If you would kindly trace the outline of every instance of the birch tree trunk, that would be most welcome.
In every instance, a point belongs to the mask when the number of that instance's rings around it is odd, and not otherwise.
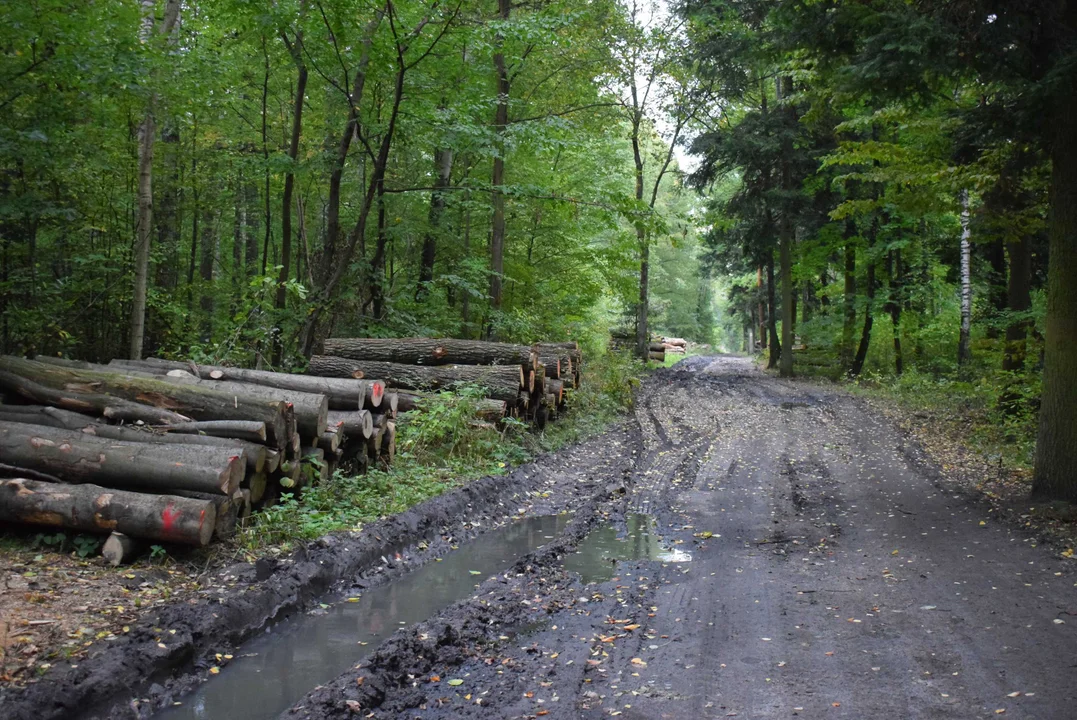
[[[957,361],[959,366],[966,365],[971,359],[970,343],[972,291],[971,286],[971,235],[970,226],[969,195],[967,190],[963,190],[960,196],[962,208],[960,218],[962,230],[960,245],[961,317]]]
[[[156,97],[154,92],[150,97],[146,111],[138,132],[138,222],[134,258],[134,282],[129,333],[129,354],[133,360],[141,358],[145,332],[145,319],[152,223],[152,165],[156,125],[154,115]],[[145,46],[153,40],[155,19],[156,0],[141,0],[141,10],[142,16],[139,33],[139,42]],[[178,23],[182,0],[167,0],[164,17],[157,31],[162,36],[170,35]]]

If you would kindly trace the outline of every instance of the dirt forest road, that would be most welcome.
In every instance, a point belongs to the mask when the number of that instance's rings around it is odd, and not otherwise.
[[[743,358],[691,358],[652,377],[641,390],[637,410],[640,429],[634,467],[622,493],[618,477],[595,508],[596,519],[625,533],[634,512],[650,514],[663,545],[692,554],[690,562],[617,562],[606,582],[585,584],[560,569],[556,551],[532,557],[524,571],[487,580],[475,597],[419,627],[413,639],[393,639],[358,669],[309,695],[285,715],[295,717],[388,717],[411,718],[813,718],[1077,718],[1077,593],[1074,574],[1054,550],[985,517],[974,502],[947,492],[890,426],[840,390],[763,376]],[[601,484],[582,467],[578,481]],[[409,672],[408,683],[391,680]]]

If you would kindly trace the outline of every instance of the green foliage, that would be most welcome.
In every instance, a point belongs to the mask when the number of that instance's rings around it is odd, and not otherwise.
[[[372,469],[364,475],[350,476],[339,470],[328,482],[303,489],[301,498],[285,493],[277,504],[258,512],[240,534],[240,543],[251,549],[312,539],[331,531],[360,529],[364,524],[403,510],[481,476],[502,473],[536,455],[601,431],[631,407],[634,389],[638,386],[642,364],[625,354],[611,353],[585,361],[583,386],[572,393],[570,413],[537,434],[524,424],[510,419],[498,427],[476,417],[482,393],[476,386],[463,385],[425,400],[422,412],[405,413],[398,427],[396,460],[390,470]]]

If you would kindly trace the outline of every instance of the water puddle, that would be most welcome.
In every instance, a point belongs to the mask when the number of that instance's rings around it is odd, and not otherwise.
[[[182,705],[165,709],[153,717],[159,720],[263,720],[276,717],[316,686],[329,681],[355,665],[395,630],[429,619],[446,606],[470,596],[481,581],[510,567],[516,560],[549,541],[563,530],[570,518],[562,515],[527,518],[487,533],[436,562],[432,562],[392,582],[364,591],[354,602],[344,598],[322,612],[298,616],[280,624],[237,649],[235,659],[221,669],[219,674],[182,699]]]
[[[565,570],[579,574],[585,583],[604,582],[616,576],[616,561],[653,560],[663,562],[687,562],[691,560],[691,554],[681,550],[663,547],[660,538],[654,533],[655,521],[649,515],[633,514],[626,517],[627,532],[621,535],[613,525],[601,526],[591,531],[578,546],[576,552],[566,557],[564,563]]]

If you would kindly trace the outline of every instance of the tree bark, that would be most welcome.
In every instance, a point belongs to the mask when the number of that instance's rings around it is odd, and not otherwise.
[[[43,385],[5,368],[6,357],[0,357],[0,388],[14,395],[42,405],[48,405],[88,415],[99,416],[118,421],[141,422],[152,424],[175,424],[189,422],[190,418],[173,411],[123,399],[102,393],[61,390]]]
[[[216,520],[214,503],[166,495],[151,495],[114,490],[90,484],[72,486],[22,479],[0,480],[0,520],[55,527],[62,527],[88,532],[121,532],[128,535],[159,541],[204,546],[211,540]]]
[[[282,313],[286,305],[286,285],[290,278],[292,249],[292,202],[295,180],[295,166],[297,161],[301,134],[302,118],[308,73],[303,56],[303,30],[297,27],[294,43],[290,42],[286,32],[281,31],[281,36],[291,55],[296,66],[297,72],[296,90],[293,105],[292,125],[288,153],[290,163],[286,173],[282,199],[282,215],[281,266],[278,276],[274,307]],[[283,357],[284,343],[280,326],[274,328],[274,340],[272,356],[273,366],[280,366]],[[303,3],[300,2],[300,14],[303,15]]]
[[[962,230],[960,244],[961,315],[957,362],[959,366],[966,365],[971,359],[970,337],[971,331],[971,309],[972,299],[971,276],[971,241],[969,199],[968,190],[963,190],[960,195],[961,209],[960,217]]]
[[[852,369],[854,336],[856,320],[856,250],[851,238],[851,223],[846,223],[846,240],[844,248],[844,314],[840,357],[841,367],[848,371]]]
[[[158,375],[165,375],[172,370],[183,370],[206,380],[230,381],[300,392],[325,395],[328,399],[330,409],[343,410],[358,410],[366,406],[379,407],[384,391],[384,384],[377,381],[317,377],[313,376],[188,363],[149,358],[138,363],[122,360],[114,360],[109,363],[125,370],[131,367],[148,369]]]
[[[508,122],[508,107],[510,92],[510,80],[504,53],[504,35],[498,31],[495,40],[496,51],[493,57],[495,67],[497,99],[493,127],[495,142],[495,152],[491,177],[492,193],[492,221],[490,247],[490,279],[489,290],[491,315],[487,336],[492,337],[493,315],[500,312],[502,304],[502,284],[504,268],[505,216],[505,198],[503,190],[504,179],[505,133]],[[501,21],[506,24],[510,17],[512,0],[498,0],[498,10]]]
[[[195,385],[181,385],[150,378],[127,376],[123,374],[66,369],[6,356],[0,358],[0,370],[20,376],[44,386],[64,391],[65,395],[99,393],[170,411],[163,423],[173,423],[177,417],[183,420],[255,420],[265,423],[268,443],[274,447],[285,447],[290,440],[286,429],[284,403],[268,400],[251,394],[237,395]],[[64,404],[64,408],[80,411],[80,407],[75,407]],[[56,404],[49,400],[40,400],[44,404]]]
[[[416,302],[425,299],[429,285],[432,281],[436,255],[438,237],[441,221],[446,204],[444,190],[450,186],[453,160],[453,152],[450,147],[434,149],[434,162],[436,177],[431,197],[428,221],[429,226],[424,236],[421,254],[418,283],[415,296]]]
[[[376,338],[331,338],[324,341],[325,354],[365,361],[378,361],[422,365],[518,365],[534,367],[537,361],[537,354],[530,346],[515,344],[451,339],[407,338],[380,339]]]
[[[457,382],[476,383],[487,388],[488,397],[504,400],[515,400],[518,390],[524,382],[522,367],[518,365],[502,366],[446,365],[432,367],[373,361],[361,361],[332,356],[316,355],[311,358],[308,373],[330,377],[377,377],[383,379],[388,387],[421,390],[438,390],[447,388]]]
[[[865,308],[865,319],[857,351],[849,370],[849,377],[857,377],[862,372],[870,345],[871,333],[874,319],[873,310],[873,305],[875,294],[875,262],[869,258],[867,267],[866,288],[867,300]]]
[[[1052,162],[1049,233],[1049,262],[1047,288],[1043,383],[1032,488],[1033,496],[1077,502],[1077,375],[1077,127],[1077,95],[1071,91],[1077,80],[1072,66],[1067,66],[1066,76],[1057,81],[1053,111],[1051,155]],[[1077,6],[1069,2],[1066,18],[1071,35],[1077,31]]]
[[[778,366],[782,350],[777,331],[777,311],[775,285],[774,263],[773,252],[768,250],[766,266],[767,274],[767,304],[768,308],[767,331],[769,338],[769,350],[768,369],[772,369]]]
[[[138,221],[134,260],[134,284],[131,309],[129,336],[129,355],[133,358],[141,357],[145,332],[145,317],[153,218],[152,171],[155,134],[156,130],[154,117],[155,93],[151,93],[143,119],[138,132]],[[142,15],[139,33],[139,41],[145,45],[152,41],[154,32],[156,0],[141,0]],[[157,31],[162,36],[170,35],[178,22],[181,5],[180,0],[167,0],[164,17]]]
[[[306,438],[315,438],[325,432],[328,412],[328,398],[324,395],[270,387],[248,383],[219,380],[204,380],[185,371],[174,370],[164,377],[167,382],[189,387],[194,386],[225,394],[230,397],[259,398],[267,401],[286,403],[292,407],[298,430]]]
[[[893,345],[895,356],[895,373],[899,376],[903,375],[904,362],[901,335],[901,323],[903,284],[902,279],[901,256],[900,250],[891,250],[888,254],[887,265],[890,288],[890,296],[888,302],[888,309],[891,317]]]
[[[237,439],[257,443],[267,443],[267,432],[265,423],[258,421],[202,421],[182,423],[173,425],[152,427],[155,431],[182,434],[204,435],[212,437]]]
[[[133,562],[146,548],[146,544],[138,539],[119,532],[112,532],[102,547],[102,556],[108,561],[111,566],[116,567]]]
[[[1031,239],[1024,235],[1016,242],[1007,244],[1009,259],[1009,273],[1007,289],[1007,304],[1010,311],[1016,313],[1026,313],[1031,307]],[[1023,318],[1008,324],[1005,336],[1006,342],[1002,368],[1007,371],[1022,371],[1025,365],[1027,332],[1031,322],[1028,318]]]
[[[17,466],[48,473],[69,482],[92,482],[114,487],[154,489],[160,491],[183,489],[229,494],[237,489],[246,469],[247,462],[244,450],[236,448],[223,448],[189,445],[170,445],[110,440],[78,431],[15,423],[0,423],[0,450],[7,461]]]

